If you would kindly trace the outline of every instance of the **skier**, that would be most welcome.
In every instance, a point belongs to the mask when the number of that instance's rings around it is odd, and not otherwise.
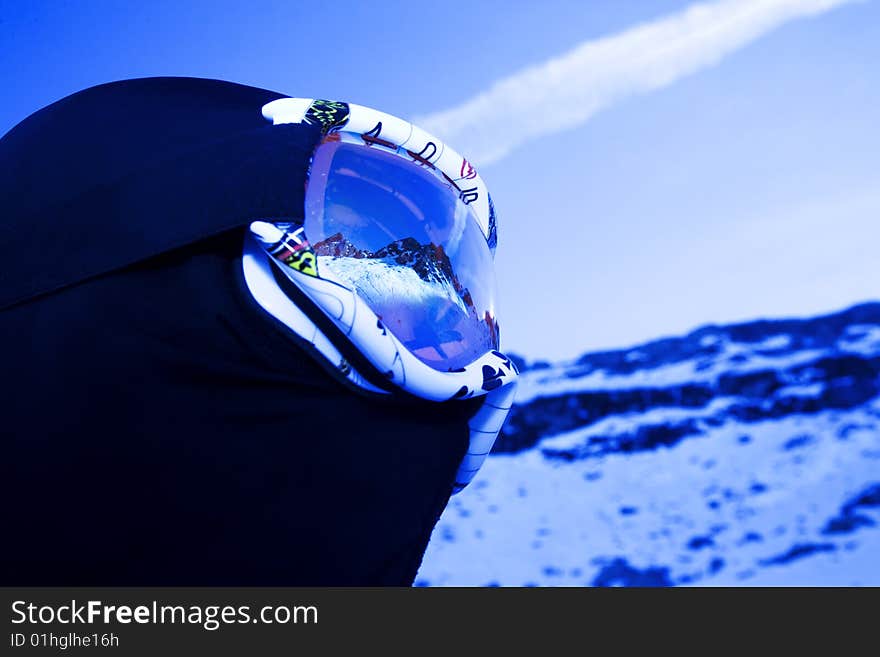
[[[33,114],[0,139],[0,257],[0,335],[3,347],[2,527],[0,582],[15,585],[411,585],[435,524],[451,493],[466,486],[488,453],[512,402],[517,371],[499,349],[492,261],[496,242],[495,212],[483,181],[467,161],[430,134],[401,119],[354,104],[296,98],[227,82],[186,78],[150,78],[105,84],[71,95]]]

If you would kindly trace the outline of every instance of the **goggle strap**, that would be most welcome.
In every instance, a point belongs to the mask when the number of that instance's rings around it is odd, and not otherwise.
[[[488,393],[482,406],[469,422],[470,433],[468,450],[459,467],[456,475],[453,493],[458,493],[470,483],[490,452],[514,402],[517,382],[515,380],[510,383]]]

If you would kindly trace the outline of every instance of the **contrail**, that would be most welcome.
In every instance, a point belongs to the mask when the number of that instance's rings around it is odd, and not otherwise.
[[[524,143],[580,125],[599,111],[628,96],[661,88],[689,75],[718,63],[722,58],[791,20],[820,14],[857,0],[722,0],[717,2],[692,5],[679,13],[634,27],[618,34],[584,42],[568,52],[494,82],[487,90],[456,106],[418,118],[414,122],[456,147],[476,164],[484,166],[499,160]]]

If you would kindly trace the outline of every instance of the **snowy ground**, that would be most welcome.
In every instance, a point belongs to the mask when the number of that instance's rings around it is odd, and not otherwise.
[[[729,400],[721,397],[699,409],[653,408],[646,412],[614,415],[581,428],[544,439],[522,452],[491,455],[475,483],[452,500],[438,524],[416,582],[420,585],[880,585],[880,398],[849,408],[745,422],[723,415]],[[700,425],[700,432],[672,444],[636,451],[591,452],[596,437],[633,429],[641,424],[676,423],[682,418],[721,417],[723,421]],[[816,390],[805,389],[784,394],[816,394]]]

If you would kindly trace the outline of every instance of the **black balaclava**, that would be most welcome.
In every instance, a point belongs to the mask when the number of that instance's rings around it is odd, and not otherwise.
[[[225,82],[182,78],[156,78],[110,83],[72,95],[32,115],[0,139],[0,339],[2,343],[2,489],[0,579],[5,585],[407,585],[412,583],[432,529],[449,496],[454,475],[468,443],[467,421],[482,400],[437,404],[379,400],[359,395],[335,380],[299,347],[291,333],[257,306],[244,285],[240,261],[244,229],[253,218],[301,215],[307,160],[320,134],[308,125],[269,126],[260,115],[262,105],[283,95]]]

